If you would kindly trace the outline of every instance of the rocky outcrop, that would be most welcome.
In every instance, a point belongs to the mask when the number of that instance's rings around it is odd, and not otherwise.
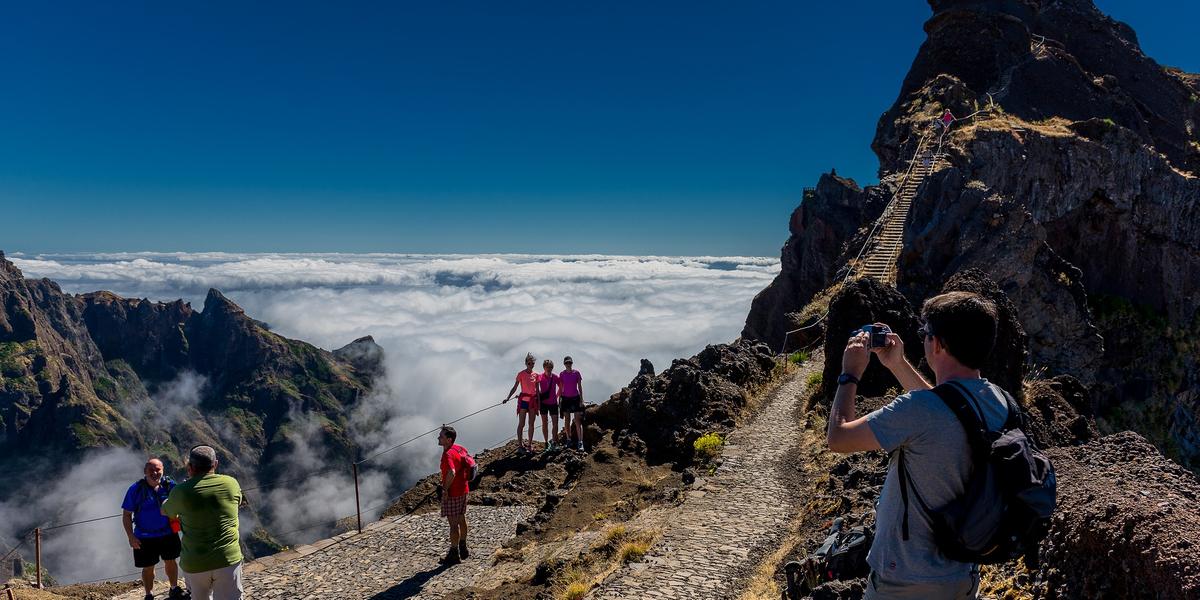
[[[651,461],[684,463],[691,460],[694,441],[701,436],[713,432],[724,433],[733,428],[742,410],[755,392],[772,380],[776,365],[774,355],[766,345],[739,341],[732,344],[711,345],[692,358],[674,360],[671,366],[657,375],[639,375],[607,401],[589,411],[588,418],[607,430],[622,447],[645,454]]]
[[[0,424],[0,466],[14,469],[43,458],[67,459],[91,448],[130,446],[163,455],[170,469],[181,468],[180,452],[198,443],[211,444],[221,452],[223,469],[250,480],[275,473],[274,457],[288,452],[297,441],[291,434],[297,419],[319,419],[318,444],[334,456],[352,457],[355,451],[346,434],[348,412],[381,370],[382,350],[368,338],[360,339],[335,354],[271,333],[218,291],[211,290],[200,313],[183,301],[164,303],[122,298],[106,291],[70,296],[49,280],[29,280],[0,253]]]
[[[1200,277],[1200,77],[1160,66],[1142,53],[1133,30],[1099,13],[1088,0],[1010,3],[963,0],[934,0],[925,40],[893,106],[880,119],[873,147],[880,159],[882,185],[861,190],[847,181],[841,194],[830,191],[807,194],[793,219],[778,278],[755,302],[743,335],[779,347],[783,331],[817,319],[819,308],[796,318],[812,302],[823,307],[862,246],[880,208],[873,198],[892,188],[924,134],[942,135],[929,122],[947,109],[962,118],[936,141],[947,163],[924,181],[909,211],[897,266],[897,288],[913,306],[941,290],[952,277],[971,268],[985,273],[1010,298],[1027,339],[1027,365],[1046,376],[1069,375],[1084,383],[1103,430],[1136,429],[1174,459],[1191,465],[1200,454],[1200,296],[1193,285]]]
[[[372,336],[368,335],[357,339],[345,346],[332,352],[335,357],[353,366],[356,371],[361,375],[368,378],[373,382],[378,378],[382,377],[384,369],[383,360],[383,349],[375,341]]]
[[[1200,484],[1195,475],[1160,455],[1155,448],[1133,432],[1110,435],[1083,446],[1050,450],[1048,454],[1055,466],[1062,492],[1049,535],[1042,548],[1042,563],[1036,573],[1033,587],[1037,597],[1067,599],[1112,598],[1178,600],[1200,596],[1200,508]]]
[[[852,180],[832,174],[822,175],[815,189],[806,190],[800,204],[792,214],[789,224],[790,235],[781,252],[781,273],[769,286],[755,296],[742,336],[764,342],[777,350],[783,349],[785,332],[813,323],[819,314],[807,314],[802,311],[814,294],[827,286],[844,266],[852,247],[851,242],[861,225],[877,218],[885,207],[890,192],[886,188],[875,186],[863,190]],[[788,349],[793,350],[807,345],[809,338],[788,339]]]

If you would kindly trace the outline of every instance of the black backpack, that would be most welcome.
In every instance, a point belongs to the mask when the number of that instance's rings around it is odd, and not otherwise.
[[[798,600],[810,594],[815,587],[829,581],[854,579],[868,575],[870,570],[866,558],[874,537],[874,525],[866,525],[843,529],[844,520],[840,517],[834,520],[830,533],[819,548],[802,562],[792,561],[785,565],[785,587],[781,596],[783,600]]]
[[[981,416],[968,400],[971,393],[958,382],[949,382],[932,388],[963,425],[973,459],[973,468],[963,494],[941,507],[931,508],[923,501],[906,469],[902,449],[897,466],[905,512],[902,523],[902,538],[908,540],[908,490],[910,486],[922,509],[929,516],[936,545],[948,559],[967,563],[992,564],[1005,562],[1027,554],[1034,554],[1038,543],[1046,534],[1056,503],[1056,477],[1051,463],[1024,434],[1021,410],[1010,395],[1002,389],[1009,415],[999,431],[988,431]]]

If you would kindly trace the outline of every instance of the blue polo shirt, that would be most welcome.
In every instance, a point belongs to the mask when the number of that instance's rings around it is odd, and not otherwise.
[[[175,483],[168,477],[164,477],[157,491],[153,490],[143,478],[129,488],[122,504],[122,509],[133,513],[134,535],[140,539],[147,539],[161,537],[172,533],[168,518],[161,514],[161,505],[167,498]]]

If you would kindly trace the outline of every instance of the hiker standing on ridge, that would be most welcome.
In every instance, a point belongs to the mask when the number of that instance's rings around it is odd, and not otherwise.
[[[461,560],[470,557],[466,542],[467,530],[466,505],[469,488],[470,470],[467,449],[455,443],[457,435],[453,427],[443,426],[439,434],[438,443],[443,449],[440,463],[441,483],[441,515],[447,518],[450,530],[450,547],[448,553],[439,562],[445,565],[458,564]]]
[[[554,364],[552,360],[546,359],[543,363],[544,372],[538,375],[538,400],[543,436],[545,443],[544,452],[550,452],[556,449],[556,444],[559,433],[558,424],[559,415],[558,394],[558,389],[560,381],[559,376],[553,373]],[[548,429],[548,416],[552,421],[553,425],[552,429]]]
[[[122,523],[133,551],[135,566],[141,569],[141,576],[147,600],[152,600],[155,580],[155,567],[161,558],[164,563],[164,569],[170,583],[169,600],[178,600],[188,597],[178,584],[178,566],[176,561],[181,551],[180,540],[170,520],[162,514],[161,507],[176,484],[170,477],[164,476],[164,466],[161,460],[151,457],[144,466],[144,477],[129,487],[122,503]]]
[[[518,453],[532,453],[532,440],[534,433],[534,423],[539,412],[537,393],[537,376],[534,372],[535,358],[531,353],[527,353],[525,360],[525,369],[517,372],[514,383],[503,403],[507,403],[519,386],[521,390],[517,400],[517,406],[518,424],[516,434],[518,445]],[[528,447],[522,439],[522,435],[525,429],[527,415],[529,420],[528,429]]]
[[[942,507],[964,493],[974,465],[967,435],[957,416],[906,359],[900,336],[888,332],[886,346],[872,348],[869,334],[862,332],[850,338],[843,355],[843,371],[830,412],[827,442],[833,452],[848,453],[883,449],[890,454],[889,467],[876,509],[876,532],[867,560],[871,568],[865,600],[917,599],[976,599],[980,576],[977,565],[947,559],[934,541],[930,517],[915,500],[911,507],[905,507],[910,496],[932,507]],[[935,374],[937,383],[959,387],[990,432],[1002,428],[1008,417],[1007,393],[981,377],[980,369],[990,355],[997,333],[996,307],[989,300],[969,292],[950,292],[927,300],[922,307],[923,324],[920,329],[925,358]],[[855,401],[858,381],[868,366],[872,352],[908,392],[864,417],[856,418]],[[901,474],[906,472],[908,485],[902,488]]]
[[[580,372],[573,369],[573,360],[570,355],[563,358],[564,370],[559,373],[560,406],[564,416],[564,427],[568,434],[570,446],[580,451],[584,451],[582,416],[583,418],[583,395],[582,376]]]
[[[215,450],[206,444],[191,449],[187,462],[188,480],[174,487],[162,508],[162,514],[179,518],[184,532],[180,565],[193,600],[240,600],[243,594],[242,573],[242,554],[240,549],[238,509],[244,498],[239,484],[234,478],[216,473],[218,463]]]

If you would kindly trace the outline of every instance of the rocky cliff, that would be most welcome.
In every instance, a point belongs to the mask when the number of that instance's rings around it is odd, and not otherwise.
[[[379,373],[382,351],[367,337],[333,353],[272,333],[214,288],[198,313],[185,301],[163,302],[122,298],[106,291],[70,296],[49,279],[30,280],[0,254],[0,469],[11,473],[46,458],[71,459],[92,448],[131,447],[165,457],[170,471],[181,468],[181,453],[197,443],[214,445],[223,458],[223,469],[248,480],[272,476],[278,467],[271,460],[292,449],[289,434],[298,419],[318,419],[320,440],[333,456],[352,457],[355,449],[346,435],[348,411]]]
[[[1142,52],[1132,29],[1101,14],[1088,0],[998,2],[931,1],[934,13],[925,26],[927,36],[893,106],[880,118],[873,146],[880,160],[880,184],[865,188],[833,174],[823,176],[794,212],[778,278],[755,299],[743,336],[781,348],[786,331],[816,322],[848,273],[853,280],[857,256],[924,134],[932,134],[946,162],[923,182],[908,215],[896,268],[897,291],[915,305],[959,271],[978,267],[1011,299],[1027,336],[1029,371],[1075,376],[1088,387],[1104,431],[1138,430],[1172,458],[1194,466],[1200,455],[1200,294],[1196,290],[1200,266],[1200,77],[1157,64]],[[788,337],[789,350],[822,339],[819,327]],[[959,117],[944,135],[930,121],[947,110]]]

